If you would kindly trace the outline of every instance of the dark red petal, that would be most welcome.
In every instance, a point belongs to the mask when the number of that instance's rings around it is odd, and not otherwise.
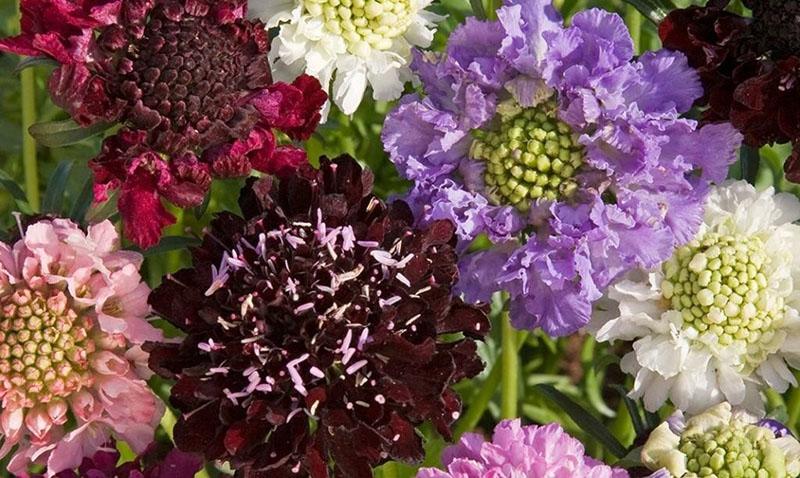
[[[163,228],[175,222],[175,218],[162,205],[157,188],[156,179],[153,174],[146,169],[145,163],[153,164],[161,161],[158,157],[152,156],[145,159],[139,157],[135,160],[123,185],[119,199],[118,206],[127,237],[140,247],[145,248],[151,247],[159,242]]]
[[[251,99],[251,103],[258,109],[267,124],[282,131],[294,139],[304,140],[309,138],[321,120],[321,108],[327,100],[327,95],[322,89],[317,79],[306,75],[301,75],[292,84],[276,83],[268,87],[266,91],[257,95]]]

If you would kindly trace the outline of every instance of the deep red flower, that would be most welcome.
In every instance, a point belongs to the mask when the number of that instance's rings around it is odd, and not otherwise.
[[[193,267],[166,277],[149,299],[155,311],[188,334],[181,344],[151,345],[151,368],[164,377],[178,380],[171,391],[171,403],[183,413],[175,428],[176,443],[184,450],[203,453],[208,459],[229,460],[241,478],[315,477],[371,478],[371,467],[389,460],[420,461],[424,455],[421,440],[414,427],[430,420],[445,437],[460,411],[460,402],[450,385],[482,370],[474,340],[488,333],[489,323],[484,311],[451,296],[458,275],[453,224],[444,220],[422,230],[414,229],[412,213],[403,201],[387,206],[371,193],[372,177],[351,158],[344,157],[331,161],[323,158],[319,171],[305,164],[293,175],[280,179],[250,180],[239,199],[244,218],[226,212],[215,218],[201,246],[193,251]]]
[[[120,189],[120,208],[127,234],[137,244],[144,247],[157,243],[163,227],[175,221],[161,203],[162,198],[182,207],[200,205],[213,177],[246,176],[254,169],[269,173],[286,173],[305,160],[305,152],[291,144],[279,145],[273,130],[283,131],[293,140],[307,139],[320,121],[320,109],[327,98],[316,79],[303,75],[292,84],[272,83],[267,57],[269,42],[263,23],[246,19],[246,0],[22,0],[22,35],[0,40],[0,50],[31,56],[49,56],[61,64],[50,77],[49,88],[54,102],[85,127],[99,122],[120,123],[124,128],[104,142],[103,153],[90,163],[96,177],[96,200],[105,200],[110,189]]]
[[[203,462],[200,456],[175,449],[152,444],[143,454],[132,461],[119,464],[120,454],[112,441],[90,458],[86,457],[76,470],[68,470],[60,472],[54,475],[55,478],[193,478],[198,471],[202,468]]]
[[[688,56],[690,64],[699,70],[706,94],[697,104],[707,107],[702,114],[705,121],[729,121],[744,134],[746,144],[756,148],[773,143],[793,143],[793,153],[785,165],[787,179],[800,183],[800,0],[745,0],[744,4],[753,10],[753,18],[746,18],[725,10],[730,0],[710,0],[704,8],[696,6],[672,11],[660,25],[659,32],[665,47],[681,51]]]

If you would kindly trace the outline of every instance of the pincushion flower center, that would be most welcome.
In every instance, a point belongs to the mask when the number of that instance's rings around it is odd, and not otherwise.
[[[20,289],[0,299],[2,313],[0,323],[0,393],[6,406],[12,403],[16,406],[28,408],[40,403],[47,403],[60,397],[67,397],[89,383],[89,364],[88,357],[95,349],[95,345],[89,336],[92,324],[71,308],[67,297],[59,289],[46,293],[27,289]]]
[[[412,5],[412,0],[303,0],[303,5],[310,15],[321,19],[329,32],[342,37],[345,41],[350,52],[358,56],[368,56],[371,49],[382,50],[391,49],[394,39],[402,35],[410,26],[415,14]]]
[[[680,437],[679,448],[687,457],[687,472],[683,478],[707,477],[712,478],[785,477],[785,462],[782,452],[769,443],[771,432],[762,427],[733,420],[729,426],[716,428],[704,433],[686,433]]]
[[[505,102],[498,106],[497,127],[491,130],[473,130],[475,138],[470,149],[470,158],[487,162],[484,178],[488,195],[498,204],[512,205],[524,212],[530,209],[532,202],[540,199],[557,200],[569,197],[577,188],[576,173],[584,163],[584,150],[570,126],[558,119],[556,99],[550,99],[534,107],[524,108],[513,102]]]
[[[663,296],[681,314],[686,327],[692,327],[701,332],[709,331],[717,335],[722,345],[728,345],[737,340],[745,341],[751,344],[769,341],[774,323],[783,317],[785,308],[783,297],[768,297],[767,288],[769,283],[768,268],[771,261],[760,238],[737,235],[723,235],[716,233],[707,233],[701,239],[693,241],[680,249],[663,267],[665,277],[661,285]]]

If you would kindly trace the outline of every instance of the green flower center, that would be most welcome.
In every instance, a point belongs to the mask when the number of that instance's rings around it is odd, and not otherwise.
[[[391,49],[394,39],[404,34],[410,25],[415,15],[411,5],[411,0],[302,0],[305,8],[310,15],[321,19],[324,23],[327,30],[335,35],[341,36],[345,41],[350,52],[358,56],[368,56],[371,49],[382,50]]]
[[[682,478],[706,477],[711,478],[782,478],[787,476],[785,469],[786,464],[783,452],[770,443],[771,433],[766,429],[750,424],[745,424],[738,420],[733,420],[729,426],[715,429],[705,433],[699,433],[680,437],[679,449],[687,456],[687,472]]]
[[[539,199],[557,200],[569,197],[577,188],[575,174],[583,164],[584,150],[570,126],[558,119],[556,101],[551,99],[531,108],[523,108],[511,101],[498,106],[498,126],[490,131],[478,130],[473,131],[474,140],[470,150],[470,158],[487,162],[484,179],[489,197],[497,204],[513,205],[524,213],[529,210],[533,202]]]
[[[707,233],[701,239],[693,241],[680,249],[663,267],[664,279],[661,285],[664,298],[670,301],[672,308],[681,313],[685,326],[692,327],[701,333],[709,331],[718,336],[720,344],[729,345],[738,340],[752,344],[769,342],[773,334],[774,324],[783,317],[785,308],[783,298],[768,296],[768,267],[771,261],[760,238],[712,233]]]
[[[95,343],[88,337],[92,325],[70,308],[66,296],[59,290],[45,296],[42,292],[22,289],[0,299],[0,395],[21,407],[30,407],[38,403],[47,403],[59,397],[66,397],[83,387],[90,379],[88,357],[95,349]]]

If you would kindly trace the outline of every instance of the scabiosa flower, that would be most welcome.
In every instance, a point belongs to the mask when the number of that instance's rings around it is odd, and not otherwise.
[[[171,401],[183,414],[175,428],[175,441],[183,450],[202,452],[209,459],[229,460],[244,477],[334,476],[371,477],[370,467],[389,460],[417,461],[425,455],[415,426],[429,419],[443,436],[449,437],[449,426],[460,414],[460,402],[450,385],[478,373],[482,368],[473,339],[488,333],[489,323],[484,311],[450,296],[457,277],[454,228],[448,221],[438,221],[423,229],[414,229],[412,213],[402,201],[387,206],[371,193],[372,175],[347,156],[330,161],[323,158],[320,170],[307,167],[275,184],[273,179],[250,180],[240,199],[244,219],[225,212],[216,218],[199,249],[194,250],[194,266],[169,277],[149,298],[156,311],[189,334],[182,344],[155,345],[152,350],[150,366],[164,377],[178,379],[171,392]]]
[[[63,470],[76,468],[85,456],[91,456],[111,437],[125,441],[137,452],[143,452],[153,439],[153,434],[163,412],[163,403],[147,388],[147,355],[140,347],[144,341],[162,341],[162,334],[147,322],[149,289],[141,280],[139,273],[142,257],[136,253],[119,250],[119,237],[109,221],[91,226],[86,233],[68,219],[42,219],[21,229],[22,237],[13,244],[0,243],[0,398],[2,402],[0,428],[3,438],[0,457],[12,456],[7,470],[24,477],[29,465],[35,463],[46,466],[48,477]]]
[[[800,366],[800,295],[794,285],[800,274],[800,262],[795,245],[800,244],[800,226],[791,223],[800,218],[800,201],[788,194],[775,194],[771,188],[760,192],[742,180],[714,188],[708,199],[704,222],[697,236],[686,245],[677,249],[672,258],[647,273],[637,272],[609,289],[609,297],[619,305],[609,308],[613,319],[601,325],[596,335],[599,341],[620,340],[633,341],[633,350],[622,359],[622,370],[637,376],[632,396],[643,397],[647,408],[655,412],[668,397],[681,410],[697,413],[724,400],[753,412],[760,412],[763,406],[759,391],[767,386],[782,392],[797,382],[789,367]]]
[[[793,153],[785,165],[787,179],[800,183],[800,70],[800,2],[784,0],[745,0],[743,4],[752,9],[753,18],[746,18],[725,10],[730,0],[710,0],[705,7],[697,6],[672,11],[660,25],[659,32],[665,48],[685,52],[692,66],[698,69],[706,92],[697,105],[709,107],[702,113],[707,121],[730,120],[744,135],[745,143],[756,148],[771,143],[794,143]]]
[[[326,91],[332,86],[334,103],[347,115],[354,113],[361,102],[368,86],[372,88],[374,100],[394,100],[401,96],[405,82],[412,77],[408,66],[412,47],[428,47],[432,41],[436,23],[443,18],[424,9],[433,2],[426,0],[249,0],[251,14],[264,20],[268,28],[281,27],[274,41],[270,56],[276,78],[291,79],[303,71],[319,79]]]
[[[120,463],[120,455],[113,442],[105,445],[96,452],[93,456],[84,458],[79,467],[62,471],[54,475],[55,478],[193,478],[198,471],[202,470],[203,460],[197,455],[188,453],[172,448],[165,450],[155,444],[151,444],[144,453],[131,462]]]
[[[580,442],[569,435],[557,424],[542,426],[522,426],[520,420],[504,420],[495,427],[492,441],[487,441],[480,434],[468,433],[463,436],[458,444],[449,447],[443,452],[442,459],[444,470],[432,468],[423,468],[417,473],[417,478],[487,478],[497,476],[543,476],[582,478],[628,478],[628,473],[622,469],[609,467],[585,455],[584,448]]]
[[[31,56],[47,56],[61,63],[50,78],[49,87],[53,100],[83,126],[104,122],[122,124],[122,130],[105,140],[102,153],[90,162],[95,178],[95,200],[104,202],[112,190],[120,189],[119,209],[128,236],[139,246],[148,247],[158,242],[162,228],[175,220],[161,204],[161,197],[182,208],[201,204],[212,179],[245,176],[253,169],[280,174],[306,160],[304,150],[289,144],[278,144],[274,130],[287,134],[292,140],[307,139],[320,119],[320,108],[327,98],[315,79],[303,75],[290,84],[272,82],[267,56],[269,40],[262,23],[245,19],[246,0],[111,0],[100,2],[85,0],[24,0],[22,4],[22,35],[0,40],[0,50]]]
[[[734,478],[757,477],[791,478],[800,475],[800,442],[783,426],[771,420],[761,420],[740,411],[733,412],[730,403],[723,402],[687,420],[680,411],[654,430],[643,447],[641,456],[643,464],[653,470],[661,470],[652,477],[667,478]]]
[[[463,248],[479,235],[486,234],[496,247],[464,258],[461,287],[469,299],[486,300],[494,290],[510,291],[512,320],[518,328],[542,327],[549,334],[562,335],[575,331],[589,320],[592,304],[612,279],[634,266],[653,265],[668,257],[673,247],[690,239],[701,221],[701,206],[710,182],[724,179],[740,137],[727,123],[698,128],[696,122],[679,117],[701,93],[700,82],[682,54],[663,51],[649,52],[633,60],[633,43],[620,16],[596,9],[577,13],[570,28],[566,28],[548,0],[508,0],[498,12],[499,22],[482,22],[471,18],[452,34],[445,54],[416,54],[412,67],[420,76],[427,96],[408,95],[387,119],[383,134],[384,145],[403,176],[416,182],[408,198],[424,222],[444,218],[454,221]]]

